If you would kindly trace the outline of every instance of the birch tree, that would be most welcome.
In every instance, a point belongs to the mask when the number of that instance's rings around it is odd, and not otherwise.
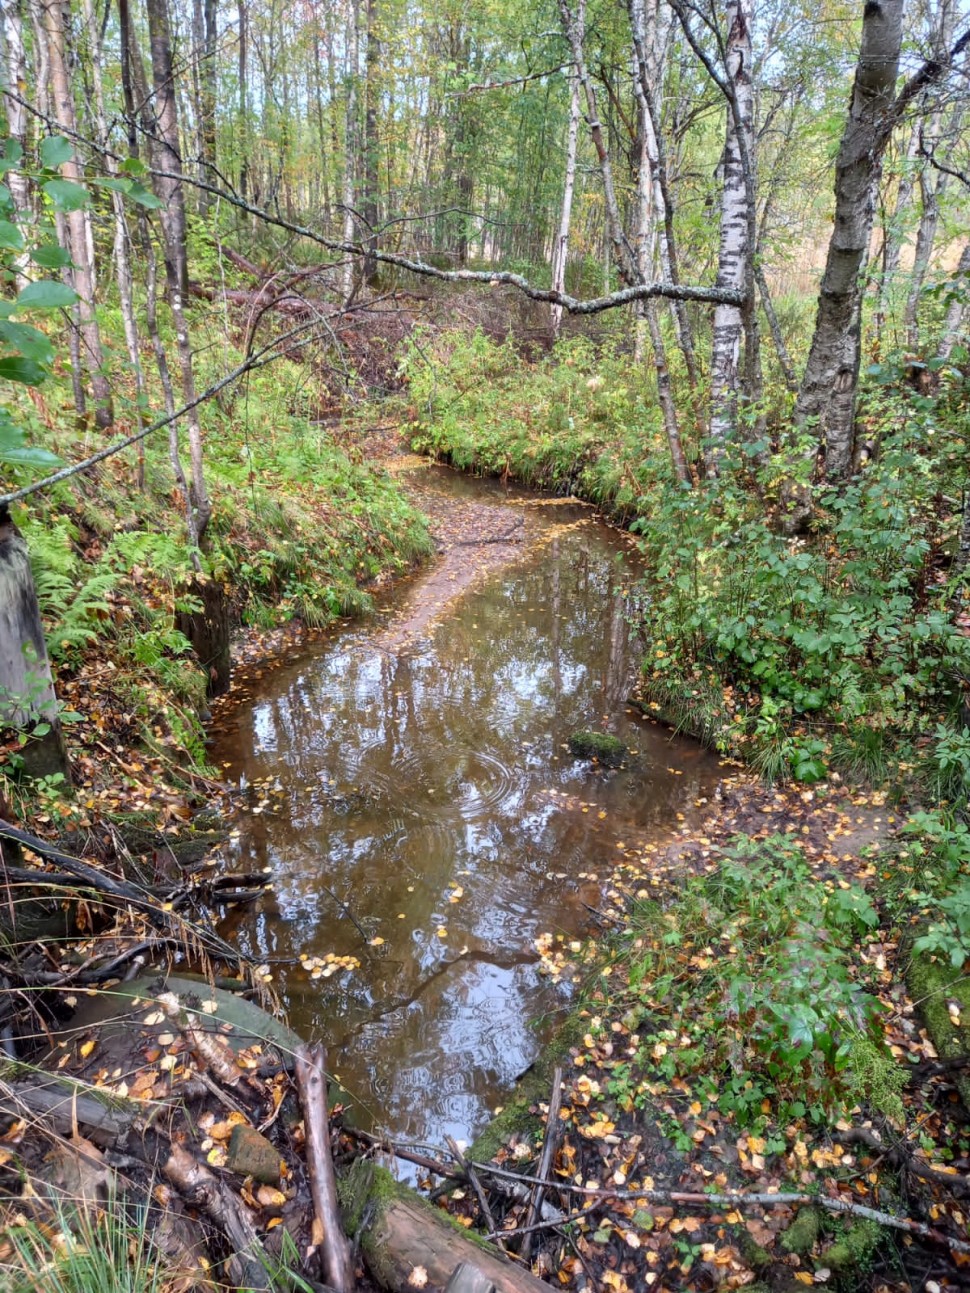
[[[938,82],[970,41],[970,29],[949,50],[928,59],[895,95],[902,37],[903,0],[867,0],[863,13],[861,43],[848,114],[836,165],[834,226],[823,275],[812,342],[795,409],[796,422],[816,429],[824,456],[824,475],[833,481],[845,478],[852,470],[855,447],[855,407],[861,356],[862,273],[868,252],[882,158],[895,125],[928,88]]]
[[[113,422],[111,389],[105,369],[99,326],[96,315],[96,285],[89,209],[87,203],[68,198],[64,203],[67,236],[72,262],[71,276],[78,299],[76,310],[80,343],[80,357],[88,377],[95,404],[95,421],[100,428],[107,429]],[[73,91],[67,67],[67,40],[63,9],[58,0],[33,0],[37,10],[38,28],[44,43],[50,79],[51,103],[55,119],[70,141],[77,136],[77,127]],[[61,166],[63,178],[75,185],[84,178],[73,143]]]
[[[564,292],[575,183],[581,104],[581,85],[577,69],[574,64],[569,74],[570,100],[562,203],[559,224],[553,247],[551,283],[552,289],[557,292]],[[554,304],[550,307],[552,333],[554,338],[559,335],[563,312],[561,304]],[[579,30],[581,42],[585,33],[585,0],[578,0],[574,20]]]
[[[751,215],[749,173],[753,153],[752,0],[728,0],[726,7],[727,32],[724,52],[725,80],[729,91],[726,118],[725,145],[722,157],[722,185],[717,286],[750,293],[752,248],[750,239]],[[715,307],[712,336],[710,433],[715,457],[737,428],[741,341],[745,325],[741,308],[721,303]]]

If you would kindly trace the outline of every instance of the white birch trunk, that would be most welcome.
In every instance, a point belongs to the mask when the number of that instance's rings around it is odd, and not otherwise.
[[[110,386],[105,372],[100,333],[95,311],[96,283],[91,249],[93,244],[88,208],[67,212],[66,222],[73,265],[73,285],[79,299],[77,305],[82,360],[89,379],[95,402],[95,421],[104,430],[112,425],[113,415]],[[54,117],[69,139],[73,139],[76,129],[74,101],[66,61],[66,36],[63,11],[57,0],[47,3],[42,0],[34,0],[37,10],[38,26],[46,48]],[[61,167],[64,179],[83,184],[83,173],[74,153]]]
[[[4,46],[4,85],[21,96],[26,88],[26,65],[24,48],[21,0],[3,0],[0,4],[0,23],[2,27]],[[28,217],[30,210],[29,185],[25,172],[19,168],[7,173],[6,180],[18,217]],[[5,96],[8,135],[26,149],[27,125],[26,109],[12,97]],[[18,291],[22,290],[29,281],[27,270],[29,262],[25,253],[21,252],[13,257],[15,284]]]
[[[727,36],[725,47],[725,74],[736,102],[728,104],[724,153],[722,159],[723,184],[721,206],[718,287],[744,291],[750,288],[750,215],[742,152],[749,159],[753,158],[752,0],[729,0],[726,6]],[[710,437],[713,443],[711,458],[716,460],[725,441],[733,436],[737,425],[741,342],[745,321],[740,307],[720,304],[715,307],[712,344]]]
[[[569,78],[571,89],[564,185],[559,227],[554,244],[552,260],[552,291],[564,292],[575,181],[581,104],[580,98],[581,88],[578,74],[574,71]],[[559,337],[564,307],[555,303],[551,308],[551,327],[553,338]],[[577,11],[577,22],[585,26],[585,0],[579,0]]]
[[[914,260],[904,312],[904,325],[908,348],[915,350],[919,345],[919,333],[918,318],[920,297],[932,255],[940,221],[942,204],[951,178],[944,170],[930,175],[925,167],[920,176],[921,212],[914,253]],[[942,131],[942,140],[953,141],[959,138],[964,116],[964,105],[960,102],[954,106]],[[939,114],[934,114],[931,124],[929,141],[924,137],[924,145],[931,151],[941,140]]]

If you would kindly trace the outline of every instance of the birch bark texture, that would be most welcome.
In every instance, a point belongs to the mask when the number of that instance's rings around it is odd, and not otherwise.
[[[82,363],[88,375],[95,404],[95,422],[101,429],[108,429],[113,423],[111,388],[105,370],[99,327],[95,311],[96,289],[89,210],[84,206],[67,211],[66,228],[72,263],[73,285],[79,299],[76,306]],[[67,35],[64,18],[64,10],[58,0],[35,0],[39,33],[44,43],[49,71],[53,115],[67,137],[72,140],[77,132],[74,98],[67,63]],[[65,180],[83,184],[83,173],[72,146],[71,157],[63,163],[61,170]]]
[[[726,86],[729,90],[726,117],[725,145],[722,160],[723,177],[717,286],[748,293],[751,283],[751,222],[744,161],[753,157],[753,127],[754,89],[752,75],[753,0],[728,0],[726,7],[727,33],[724,52]],[[744,316],[741,307],[721,303],[715,307],[712,339],[710,438],[712,442],[711,458],[716,459],[737,427],[741,340],[744,329]]]
[[[564,292],[576,173],[579,129],[581,113],[581,86],[578,72],[574,66],[570,74],[570,99],[563,193],[559,225],[554,243],[552,259],[552,291]],[[551,309],[551,330],[554,339],[559,336],[564,308],[559,304],[552,304]],[[578,0],[574,20],[580,32],[580,42],[584,39],[585,23],[585,0]]]
[[[835,218],[819,296],[814,334],[795,409],[796,423],[816,428],[824,451],[824,475],[833,481],[846,477],[852,469],[855,446],[855,404],[861,356],[862,271],[868,254],[881,162],[891,128],[891,115],[901,47],[903,0],[867,0],[864,11],[861,44],[848,115],[836,165]]]

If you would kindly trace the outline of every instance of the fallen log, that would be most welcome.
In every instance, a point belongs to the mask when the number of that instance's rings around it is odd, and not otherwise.
[[[295,1057],[295,1075],[304,1118],[306,1156],[315,1214],[314,1239],[316,1243],[318,1230],[325,1274],[329,1284],[340,1293],[351,1293],[355,1285],[353,1265],[348,1244],[341,1228],[335,1176],[330,1148],[326,1080],[326,1051],[321,1045],[298,1047]]]
[[[345,1222],[349,1233],[357,1236],[368,1268],[380,1285],[394,1293],[411,1293],[418,1283],[429,1293],[446,1288],[458,1266],[464,1264],[479,1273],[499,1293],[549,1293],[549,1286],[505,1257],[485,1241],[472,1237],[441,1211],[433,1207],[372,1162],[357,1160],[339,1184]]]
[[[70,1132],[79,1125],[84,1126],[90,1139],[112,1145],[124,1137],[147,1112],[143,1105],[80,1083],[51,1075],[23,1080],[9,1081],[5,1069],[17,1074],[23,1071],[21,1066],[13,1064],[0,1069],[0,1111],[12,1117],[23,1117],[25,1111],[42,1116],[57,1132]]]

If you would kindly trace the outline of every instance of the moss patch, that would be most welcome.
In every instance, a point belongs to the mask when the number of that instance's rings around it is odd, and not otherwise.
[[[912,952],[906,972],[906,986],[911,998],[921,1013],[929,1036],[941,1059],[953,1059],[966,1054],[970,1046],[970,1030],[966,1021],[970,1019],[970,976],[954,969],[927,953]],[[965,1107],[970,1111],[970,1076],[960,1070],[952,1075]],[[953,999],[961,1006],[961,1024],[955,1024],[946,1003]]]
[[[584,730],[573,733],[569,738],[568,743],[570,751],[574,756],[581,758],[594,758],[605,766],[616,767],[623,763],[628,753],[626,745],[615,736],[605,733]]]

